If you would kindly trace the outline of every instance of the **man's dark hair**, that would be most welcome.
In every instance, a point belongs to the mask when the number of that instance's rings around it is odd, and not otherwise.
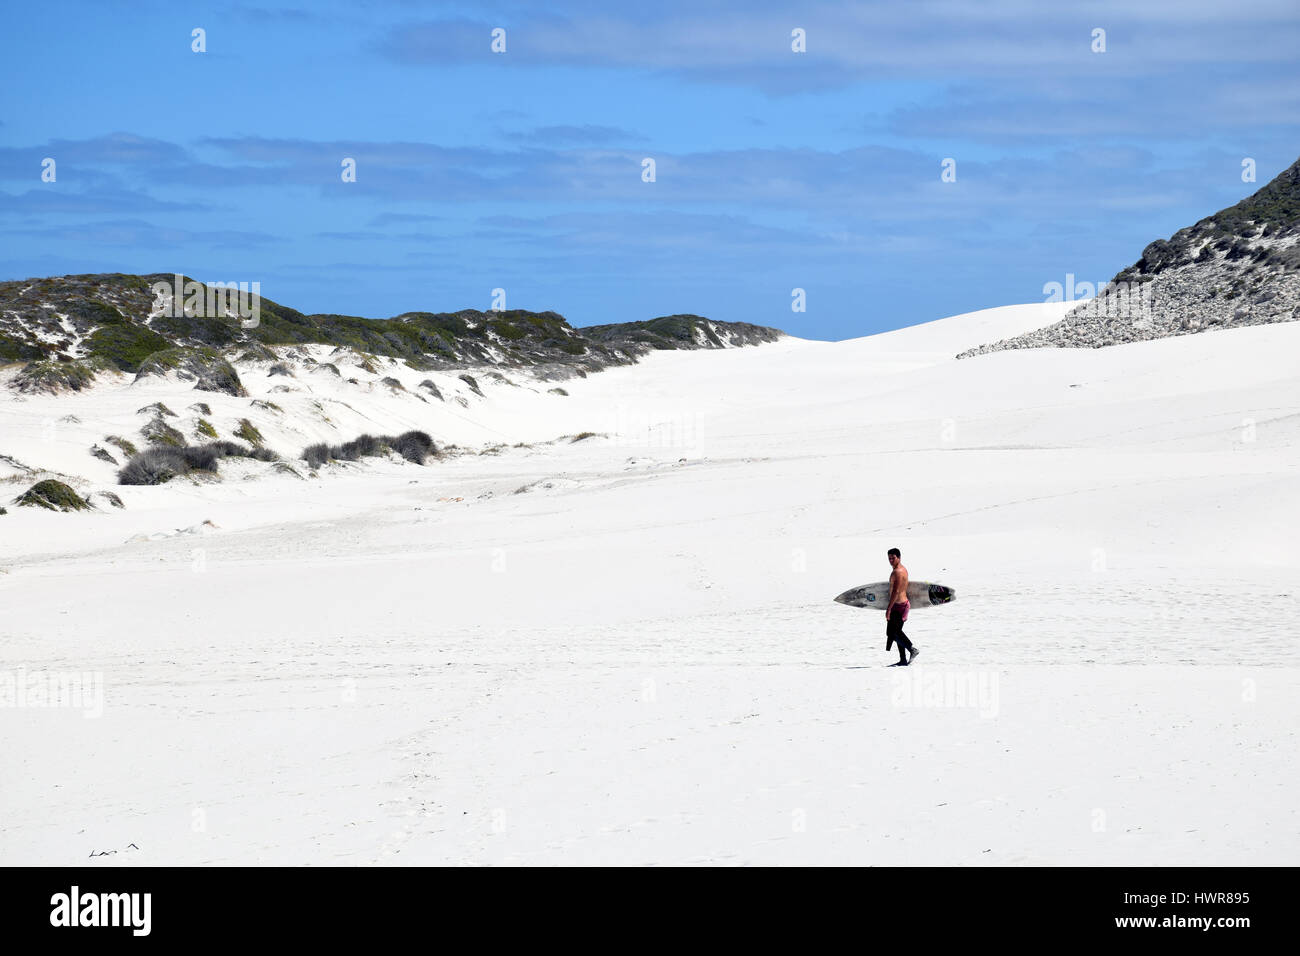
[[[901,551],[897,548],[891,548],[887,553],[888,556],[895,556],[901,558]]]

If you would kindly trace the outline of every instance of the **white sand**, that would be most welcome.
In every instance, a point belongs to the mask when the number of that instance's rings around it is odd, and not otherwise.
[[[103,676],[102,716],[38,706],[0,708],[0,863],[117,864],[448,863],[1291,864],[1300,848],[1295,800],[1300,654],[1295,598],[1300,591],[1300,323],[1229,330],[1094,351],[1011,351],[955,362],[956,351],[1056,321],[1060,305],[1010,306],[838,344],[796,340],[726,352],[657,353],[638,365],[563,383],[483,384],[480,399],[452,375],[388,368],[347,378],[434,379],[453,402],[428,402],[316,373],[289,381],[302,392],[267,392],[287,380],[240,368],[252,395],[281,405],[280,415],[174,383],[104,384],[85,394],[0,401],[0,455],[73,476],[80,490],[116,489],[128,507],[68,516],[12,507],[0,520],[0,671],[14,679],[86,671]],[[462,446],[543,442],[589,429],[604,436],[455,458],[423,467],[392,461],[328,468],[312,480],[268,475],[266,465],[225,461],[222,483],[122,489],[85,448],[113,432],[139,441],[140,406],[165,400],[189,432],[192,402],[208,401],[221,434],[249,415],[278,450],[415,427]],[[957,604],[914,612],[907,629],[923,653],[912,669],[886,669],[883,615],[830,602],[842,589],[888,576],[888,547],[899,546],[914,577],[957,587]],[[7,483],[6,502],[31,482]]]

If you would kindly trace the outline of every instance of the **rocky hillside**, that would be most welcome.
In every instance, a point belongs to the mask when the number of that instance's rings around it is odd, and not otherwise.
[[[677,314],[645,321],[585,327],[581,330],[584,336],[600,343],[623,350],[637,350],[643,347],[658,349],[726,348],[774,342],[784,334],[776,329],[744,323],[720,323],[693,314]]]
[[[392,357],[419,371],[479,367],[517,368],[543,380],[561,380],[632,362],[653,349],[725,348],[776,340],[783,332],[745,323],[726,323],[685,315],[577,330],[555,312],[464,310],[450,313],[408,312],[385,320],[328,314],[307,314],[260,297],[256,325],[250,328],[216,296],[217,307],[184,308],[189,300],[182,297],[179,309],[160,307],[152,287],[159,282],[175,284],[173,275],[96,274],[0,282],[0,364],[23,362],[22,372],[10,378],[9,387],[25,392],[88,388],[102,371],[141,376],[173,372],[204,390],[240,394],[242,387],[231,362],[290,358],[294,346],[325,345],[364,355]],[[210,287],[202,285],[204,302]]]
[[[1050,347],[1097,347],[1223,328],[1300,320],[1300,159],[1252,196],[1146,247],[1137,263],[1121,271],[1096,297],[1080,304],[1055,325],[960,353],[958,359],[1004,349]]]

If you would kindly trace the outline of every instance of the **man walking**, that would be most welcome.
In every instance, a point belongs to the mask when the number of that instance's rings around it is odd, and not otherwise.
[[[915,647],[902,630],[902,625],[907,619],[910,604],[907,597],[908,579],[908,572],[901,562],[901,551],[897,548],[892,548],[886,553],[892,569],[889,581],[890,592],[887,604],[887,641],[886,650],[889,651],[893,643],[897,642],[900,658],[897,664],[890,666],[907,666],[919,653]]]

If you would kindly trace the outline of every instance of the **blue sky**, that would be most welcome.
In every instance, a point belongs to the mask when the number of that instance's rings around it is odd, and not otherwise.
[[[384,317],[405,311],[489,308],[493,288],[505,288],[507,307],[558,311],[577,326],[682,312],[770,325],[813,338],[846,338],[1003,303],[1041,301],[1046,282],[1104,281],[1137,258],[1144,245],[1246,196],[1300,157],[1300,9],[1293,0],[811,3],[508,3],[322,2],[297,4],[61,3],[10,5],[0,43],[0,280],[81,272],[182,272],[204,280],[259,281],[264,295],[301,310]],[[341,181],[342,158],[357,160],[357,182]],[[806,289],[807,311],[791,312],[791,289]],[[792,29],[806,30],[807,53],[791,51]],[[192,52],[192,29],[205,29],[207,53]],[[493,28],[505,29],[506,53],[491,52]],[[1255,160],[1258,182],[1242,182],[1241,161]],[[56,182],[41,182],[43,158],[56,160]],[[956,182],[941,182],[943,159],[956,160]],[[644,158],[656,160],[656,182],[641,181]],[[1091,51],[1096,28],[1105,30],[1106,52]]]

